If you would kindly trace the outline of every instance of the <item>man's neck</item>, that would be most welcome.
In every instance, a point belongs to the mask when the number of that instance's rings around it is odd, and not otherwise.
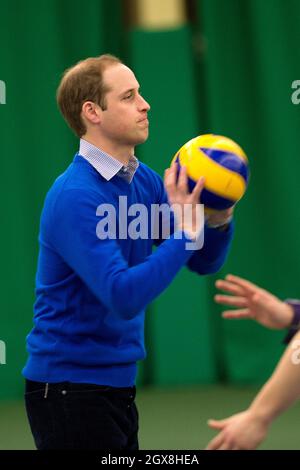
[[[122,163],[122,164],[127,166],[130,159],[134,154],[134,147],[129,147],[121,146],[116,143],[109,142],[102,139],[96,138],[90,135],[86,134],[81,138],[92,144],[103,151],[109,155]]]

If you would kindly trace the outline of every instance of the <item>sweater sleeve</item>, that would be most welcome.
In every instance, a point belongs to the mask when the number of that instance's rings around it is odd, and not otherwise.
[[[123,256],[117,240],[108,238],[100,239],[97,235],[97,226],[100,220],[96,213],[98,207],[101,202],[106,203],[108,201],[99,201],[99,197],[85,190],[70,189],[62,192],[53,210],[51,218],[51,238],[55,248],[60,255],[107,308],[128,319],[133,317],[158,296],[171,282],[181,268],[192,255],[192,251],[186,249],[186,243],[190,241],[182,231],[177,238],[174,234],[140,264],[130,267]]]
[[[230,247],[233,234],[233,220],[229,225],[226,231],[221,231],[215,228],[209,228],[205,225],[204,232],[204,245],[202,249],[195,251],[191,258],[188,260],[187,265],[190,270],[198,273],[199,274],[212,274],[217,272],[220,270],[224,263]]]

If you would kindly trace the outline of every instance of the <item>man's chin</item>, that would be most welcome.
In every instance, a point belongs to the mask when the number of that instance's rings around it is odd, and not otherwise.
[[[149,136],[149,132],[147,129],[147,131],[143,133],[144,134],[140,136],[137,138],[141,137],[140,138],[137,144],[136,145],[142,144],[142,143],[146,142]]]
[[[138,145],[143,144],[148,139],[149,135],[148,129],[146,133],[146,131],[138,133],[138,135],[132,136],[132,138],[127,140],[127,144],[132,146],[134,147]]]

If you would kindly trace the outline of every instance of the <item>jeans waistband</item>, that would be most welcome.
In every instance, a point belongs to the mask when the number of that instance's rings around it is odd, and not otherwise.
[[[136,386],[130,387],[114,387],[106,385],[83,383],[64,382],[50,383],[39,382],[33,381],[26,379],[25,384],[25,392],[27,393],[39,390],[46,389],[48,393],[49,390],[54,390],[61,391],[59,390],[74,391],[79,390],[77,391],[92,390],[90,389],[114,393],[115,392],[119,394],[130,394],[135,396],[136,390]]]

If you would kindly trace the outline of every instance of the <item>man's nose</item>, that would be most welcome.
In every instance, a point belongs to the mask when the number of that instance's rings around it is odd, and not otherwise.
[[[151,108],[148,102],[141,96],[140,97],[140,102],[139,107],[144,111],[148,112]]]

